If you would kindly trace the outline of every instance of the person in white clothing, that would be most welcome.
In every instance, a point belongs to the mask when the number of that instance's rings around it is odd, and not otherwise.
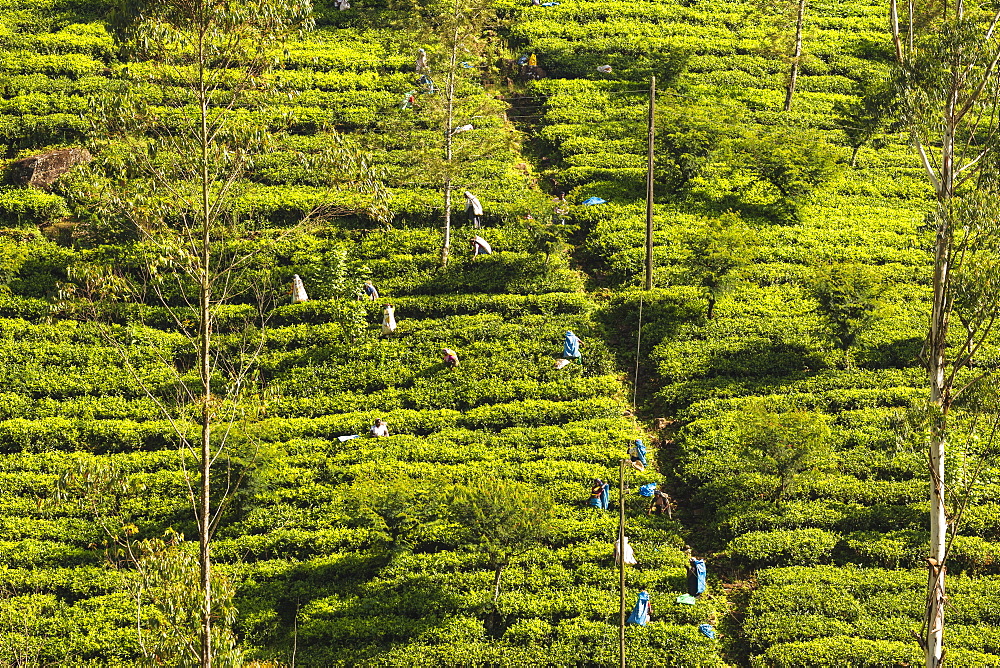
[[[624,538],[624,550],[619,550],[619,540],[616,540],[614,544],[614,558],[616,563],[621,563],[623,555],[625,565],[637,565],[633,550],[628,540],[627,535]]]
[[[484,211],[481,203],[477,197],[469,191],[465,191],[466,205],[465,211],[468,219],[475,229],[480,229],[482,225],[481,219],[483,215]]]
[[[291,302],[294,304],[300,303],[308,301],[308,296],[304,287],[304,284],[299,275],[295,274],[292,279]]]
[[[482,254],[488,255],[492,254],[492,250],[490,244],[481,237],[479,236],[474,236],[469,239],[475,256]]]
[[[390,304],[384,304],[383,319],[381,327],[381,334],[384,336],[390,335],[396,331],[397,325],[394,315],[394,307]]]
[[[389,433],[387,425],[385,421],[381,419],[377,419],[371,427],[370,432],[371,436],[378,438],[379,437],[385,437],[389,436]]]

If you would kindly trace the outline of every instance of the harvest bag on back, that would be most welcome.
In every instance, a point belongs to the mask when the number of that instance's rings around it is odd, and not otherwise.
[[[704,592],[706,587],[706,578],[707,572],[704,560],[692,558],[689,566],[687,570],[687,586],[688,594],[692,596],[697,596]]]

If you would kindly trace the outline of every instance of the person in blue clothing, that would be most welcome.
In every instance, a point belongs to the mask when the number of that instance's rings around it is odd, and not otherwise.
[[[589,502],[590,506],[600,509],[607,510],[609,506],[609,493],[610,485],[599,479],[594,479],[592,484],[591,495]]]
[[[581,352],[582,345],[580,339],[571,331],[566,331],[564,341],[563,357],[572,361],[582,361]]]
[[[633,624],[642,626],[646,626],[650,619],[651,611],[650,597],[646,590],[643,589],[639,592],[637,601],[627,620],[627,624]]]

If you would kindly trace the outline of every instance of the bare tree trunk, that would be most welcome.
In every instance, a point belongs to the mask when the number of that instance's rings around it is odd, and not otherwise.
[[[448,78],[446,89],[445,153],[445,174],[444,191],[445,209],[444,213],[445,221],[445,237],[442,252],[442,265],[447,267],[449,257],[451,240],[452,181],[453,138],[455,75],[457,56],[459,31],[458,20],[458,5],[456,1],[455,10],[455,25],[450,52]]]
[[[211,519],[210,485],[211,461],[211,346],[212,326],[210,309],[212,284],[210,260],[210,235],[211,227],[210,210],[211,186],[209,168],[209,142],[208,113],[209,95],[206,85],[204,72],[206,55],[204,45],[204,28],[199,35],[199,72],[201,167],[202,224],[199,287],[199,373],[202,387],[201,412],[200,484],[198,518],[200,582],[203,598],[201,616],[201,668],[212,668],[212,639],[211,632],[212,606],[210,539]]]
[[[798,4],[794,51],[791,63],[791,67],[784,105],[784,112],[790,111],[792,103],[792,99],[796,85],[799,72],[802,49],[802,34],[806,0],[799,0]]]
[[[502,574],[504,566],[501,564],[496,567],[495,574],[494,588],[492,602],[495,611],[500,592],[500,587]]]

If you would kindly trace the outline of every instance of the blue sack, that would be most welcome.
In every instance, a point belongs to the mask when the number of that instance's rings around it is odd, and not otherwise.
[[[639,494],[644,497],[652,497],[656,491],[657,487],[656,483],[647,483],[649,484],[642,485],[639,489]]]
[[[710,624],[704,623],[698,626],[700,632],[710,639],[716,638],[714,629]]]
[[[688,594],[692,596],[697,596],[703,593],[706,588],[706,583],[707,573],[705,561],[701,559],[691,558],[687,571],[687,586]]]
[[[599,197],[593,196],[595,197],[590,197],[582,201],[582,205],[588,205],[588,206],[606,203],[608,201]]]

